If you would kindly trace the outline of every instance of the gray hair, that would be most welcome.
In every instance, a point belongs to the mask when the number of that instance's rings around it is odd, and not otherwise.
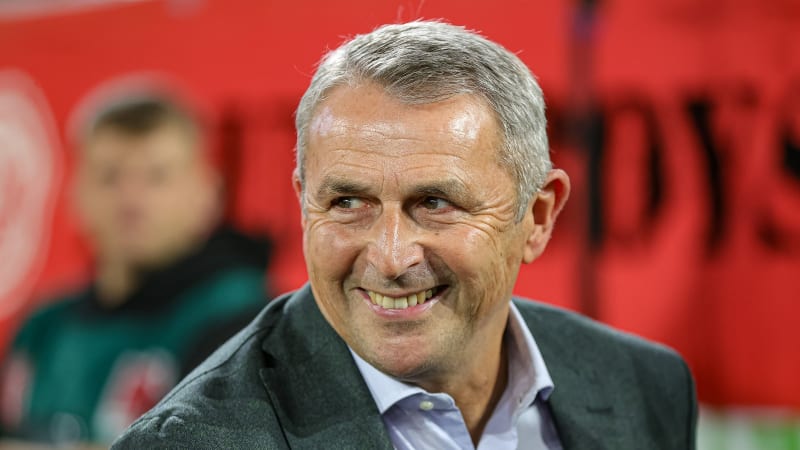
[[[464,28],[436,21],[415,21],[408,23],[382,26],[370,33],[357,36],[324,56],[299,104],[295,118],[297,134],[296,159],[298,179],[304,187],[304,157],[307,147],[308,127],[316,108],[332,88],[343,85],[353,86],[365,81],[375,82],[384,87],[387,93],[407,104],[426,104],[444,100],[459,94],[472,94],[483,98],[493,110],[501,126],[503,141],[499,154],[499,163],[508,170],[517,183],[518,221],[522,218],[533,195],[542,185],[551,167],[546,129],[543,94],[532,73],[519,58],[498,44]]]

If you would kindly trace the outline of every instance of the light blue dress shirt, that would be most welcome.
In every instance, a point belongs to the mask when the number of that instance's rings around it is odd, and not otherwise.
[[[510,314],[504,338],[508,351],[508,382],[505,390],[487,424],[477,447],[478,450],[524,449],[562,450],[552,417],[546,403],[554,387],[538,347],[515,305],[511,303]],[[463,418],[452,397],[444,393],[430,393],[417,386],[402,382],[381,372],[362,359],[350,349],[355,361],[375,401],[394,447],[399,450],[414,449],[475,449]]]

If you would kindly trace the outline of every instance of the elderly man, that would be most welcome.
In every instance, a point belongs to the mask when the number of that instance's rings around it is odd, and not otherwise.
[[[520,265],[535,260],[543,251],[570,190],[565,172],[550,167],[542,92],[523,62],[500,46],[461,28],[433,21],[384,26],[352,40],[325,56],[297,110],[297,167],[293,181],[303,211],[304,249],[310,285],[273,301],[251,325],[223,347],[117,441],[116,448],[385,448],[682,449],[693,448],[696,411],[692,379],[685,364],[670,350],[609,329],[577,315],[511,296]]]

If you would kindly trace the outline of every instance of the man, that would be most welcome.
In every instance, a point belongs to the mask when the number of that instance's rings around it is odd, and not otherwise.
[[[609,329],[577,315],[511,296],[520,264],[532,262],[542,253],[570,190],[567,174],[550,166],[541,91],[523,62],[500,46],[458,27],[432,21],[384,26],[350,41],[324,58],[297,109],[297,167],[293,182],[303,210],[304,250],[311,285],[275,300],[253,323],[211,357],[118,440],[114,448],[382,448],[685,449],[694,447],[695,402],[692,379],[684,362],[670,350]]]
[[[96,255],[96,278],[86,290],[50,303],[31,317],[18,332],[0,384],[0,423],[7,434],[16,438],[53,442],[88,441],[107,444],[147,409],[151,408],[176,382],[214,349],[255,316],[263,304],[267,248],[228,229],[216,229],[220,214],[219,180],[208,161],[200,128],[191,113],[165,97],[149,95],[120,97],[104,107],[83,130],[77,161],[75,192],[79,214]]]

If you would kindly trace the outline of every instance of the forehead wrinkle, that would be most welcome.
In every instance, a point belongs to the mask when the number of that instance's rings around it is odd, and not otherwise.
[[[446,136],[441,139],[432,139],[428,137],[404,136],[387,136],[374,133],[363,133],[354,140],[354,135],[345,135],[326,138],[328,147],[325,151],[333,154],[338,153],[349,153],[354,152],[381,158],[397,158],[409,156],[428,156],[454,158],[466,161],[466,157],[462,153],[470,151],[472,143],[458,140],[446,141]],[[451,150],[444,153],[440,150]],[[338,138],[343,141],[337,142]]]
[[[309,141],[311,147],[321,139],[327,141],[327,145],[331,147],[328,151],[362,151],[368,153],[373,153],[369,148],[373,146],[382,147],[389,143],[397,148],[400,153],[427,153],[436,154],[436,150],[423,150],[426,148],[437,147],[444,144],[449,148],[456,148],[460,150],[468,150],[473,146],[477,136],[464,131],[456,132],[448,129],[430,130],[433,135],[417,136],[420,130],[403,127],[401,122],[383,122],[363,124],[358,125],[349,123],[346,119],[341,119],[337,125],[328,129],[326,133],[311,134]],[[382,152],[382,156],[400,156]],[[356,147],[352,147],[353,143],[357,143]],[[473,132],[478,132],[476,126]],[[343,143],[337,144],[342,139]]]
[[[364,195],[369,194],[372,190],[369,185],[350,178],[346,178],[331,174],[329,174],[324,176],[316,192],[318,197],[322,197],[334,195]]]
[[[412,151],[416,154],[441,154],[432,148],[444,146],[451,149],[455,148],[466,151],[471,149],[475,145],[474,140],[455,135],[442,132],[433,135],[417,136],[411,133],[400,135],[396,133],[389,133],[373,130],[365,130],[361,129],[357,134],[364,143],[371,144],[376,144],[382,146],[389,141],[393,146],[397,146],[405,151]],[[347,136],[341,135],[344,137],[352,137],[353,135]]]

